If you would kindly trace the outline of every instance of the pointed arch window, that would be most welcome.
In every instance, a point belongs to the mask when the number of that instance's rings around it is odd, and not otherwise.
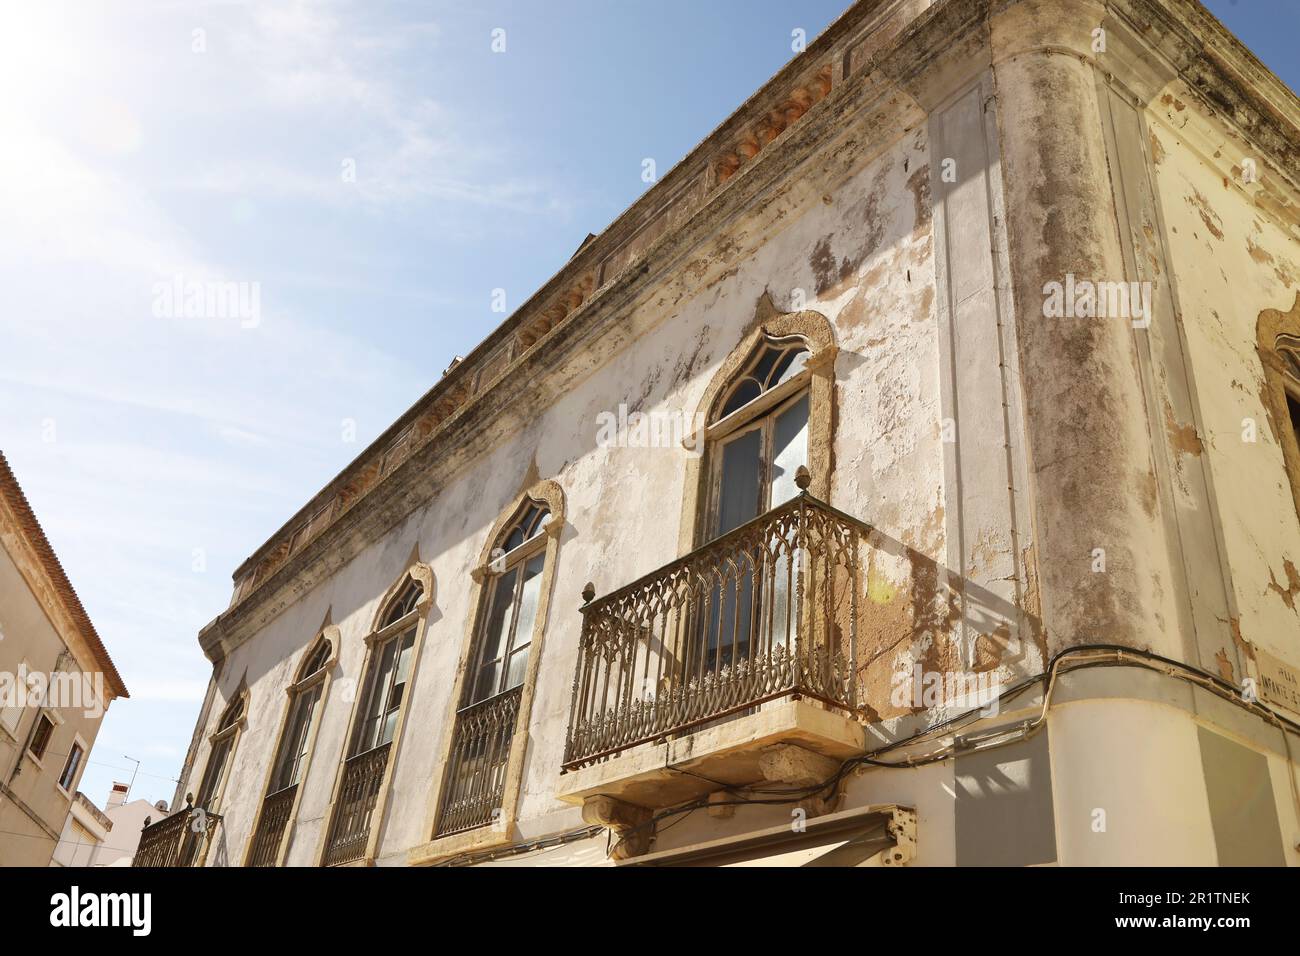
[[[797,469],[809,463],[808,431],[810,395],[804,371],[810,353],[800,337],[775,339],[763,336],[747,362],[724,389],[709,419],[710,430],[707,454],[710,472],[708,512],[702,542],[718,537],[798,494],[794,479]]]
[[[224,786],[240,732],[243,728],[246,706],[246,692],[240,692],[228,705],[220,719],[216,730],[210,739],[210,753],[200,786],[196,806],[206,811],[216,811],[219,807]]]
[[[740,716],[782,698],[816,699],[836,707],[853,699],[857,594],[857,525],[839,524],[841,514],[828,506],[834,433],[836,346],[830,321],[814,311],[780,313],[765,293],[744,336],[720,364],[700,398],[694,417],[702,426],[684,445],[684,492],[678,559],[596,600],[594,583],[584,590],[583,622],[563,770],[594,767],[619,753]]]
[[[1287,409],[1287,423],[1296,442],[1296,447],[1300,449],[1300,335],[1284,334],[1278,336],[1276,342],[1276,351],[1281,360],[1282,376],[1281,390]]]
[[[817,485],[824,495],[828,483],[835,349],[827,320],[816,313],[775,314],[768,300],[759,303],[764,319],[726,361],[709,387],[701,408],[705,422],[703,455],[695,481],[688,478],[688,488],[698,488],[691,514],[692,537],[683,543],[685,549],[698,548],[723,537],[800,494],[795,478],[802,466],[821,473]],[[789,645],[791,626],[798,616],[793,570],[783,547],[748,550],[740,564],[714,583],[695,619],[682,652],[700,678],[733,667],[759,654],[767,655]],[[769,551],[779,556],[769,561],[762,556]]]
[[[748,363],[723,394],[710,424],[737,412],[779,386],[795,378],[806,367],[809,355],[808,348],[801,338],[793,337],[781,340],[765,338]]]
[[[273,774],[271,789],[272,793],[298,785],[304,769],[309,736],[322,694],[326,666],[330,658],[332,648],[328,640],[321,639],[300,669],[294,684],[289,690],[291,701],[288,719]]]
[[[474,680],[470,686],[470,694],[465,703],[469,706],[519,686],[525,678],[538,606],[545,556],[543,531],[550,520],[550,514],[544,505],[529,501],[502,539],[491,569],[495,575],[486,612],[481,619],[475,658]]]
[[[416,610],[417,605],[423,594],[423,590],[419,583],[413,579],[408,579],[404,588],[391,602],[381,623],[381,628],[389,626],[399,621]]]
[[[416,632],[415,610],[423,592],[418,582],[411,580],[392,602],[381,620],[381,639],[372,651],[372,668],[365,685],[364,706],[351,749],[353,756],[391,743],[402,706],[406,698]]]
[[[275,758],[250,847],[248,866],[267,867],[280,865],[290,832],[296,808],[299,785],[306,772],[333,652],[333,644],[323,635],[308,649],[288,691],[289,702]]]
[[[1261,396],[1274,427],[1273,432],[1281,449],[1285,474],[1291,487],[1296,513],[1300,518],[1300,292],[1289,311],[1267,310],[1261,313],[1257,325],[1257,351],[1264,369],[1264,388]]]
[[[424,582],[410,573],[378,614],[375,631],[369,640],[370,647],[342,773],[337,789],[323,860],[325,866],[346,863],[365,858],[371,850],[372,821],[383,794],[389,772],[390,752],[398,733],[413,671],[422,610],[428,603]]]
[[[460,686],[460,696],[436,814],[435,837],[445,837],[476,829],[511,816],[513,806],[518,772],[520,725],[526,722],[528,705],[524,703],[536,674],[535,648],[541,636],[556,541],[552,501],[526,495],[492,539],[480,582],[478,612],[474,623],[468,667]],[[557,501],[561,499],[556,485],[551,493]]]
[[[711,434],[707,450],[711,479],[708,517],[704,526],[705,541],[720,537],[799,494],[794,478],[798,469],[808,464],[809,390],[805,384],[786,396],[777,387],[796,380],[806,363],[808,352],[801,339],[775,340],[764,338],[723,396],[713,423],[728,426]],[[782,564],[756,582],[754,567],[742,567],[733,578],[714,585],[709,614],[700,618],[697,649],[690,654],[700,660],[703,673],[711,673],[749,658],[762,637],[752,633],[766,605],[775,608],[770,620],[786,622],[790,595],[788,568]],[[769,636],[774,644],[783,646],[788,638],[784,631]]]

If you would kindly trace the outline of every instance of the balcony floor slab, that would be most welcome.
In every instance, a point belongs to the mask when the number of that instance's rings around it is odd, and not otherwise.
[[[593,796],[607,796],[632,805],[653,809],[668,807],[715,792],[724,785],[744,786],[765,780],[759,764],[764,749],[779,744],[792,744],[839,761],[863,752],[866,732],[860,722],[805,700],[786,700],[765,703],[754,713],[728,719],[665,741],[640,745],[596,764],[563,774],[557,795],[562,801],[578,805]]]

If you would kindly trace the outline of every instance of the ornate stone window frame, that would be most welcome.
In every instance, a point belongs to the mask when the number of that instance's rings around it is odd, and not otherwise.
[[[1292,491],[1298,518],[1300,518],[1300,447],[1293,427],[1287,399],[1300,403],[1300,369],[1288,362],[1288,354],[1300,365],[1300,292],[1290,311],[1266,310],[1261,313],[1257,325],[1257,349],[1264,371],[1264,396],[1265,407],[1272,420],[1283,455],[1285,469]]]
[[[299,784],[282,836],[275,863],[276,867],[283,867],[291,844],[301,801],[304,794],[314,755],[317,737],[326,707],[335,669],[338,662],[341,632],[337,626],[329,625],[322,628],[300,656],[293,681],[286,689],[286,703],[278,732],[261,788],[262,795],[248,838],[244,854],[244,865],[249,867],[256,840],[266,799],[275,773],[296,700],[304,692],[321,684],[321,694],[308,733],[305,756]],[[302,672],[324,642],[330,646],[329,654],[321,667],[305,674]]]
[[[430,565],[416,561],[405,570],[383,595],[364,640],[367,649],[358,676],[357,690],[336,767],[330,800],[324,814],[324,820],[314,858],[317,866],[323,865],[328,849],[331,829],[352,741],[361,709],[366,703],[364,683],[370,673],[376,648],[388,638],[406,630],[414,623],[416,628],[412,651],[409,685],[401,706],[377,799],[372,812],[366,849],[360,861],[341,865],[370,866],[374,864],[383,829],[383,823],[391,791],[393,773],[399,759],[403,733],[419,668],[429,615],[435,601],[435,579]],[[421,585],[422,593],[413,611],[387,625],[383,624],[385,615],[412,579]]]
[[[468,617],[452,693],[439,746],[437,767],[444,768],[451,754],[457,718],[474,662],[480,620],[485,611],[495,575],[494,552],[506,531],[512,527],[527,500],[547,506],[551,519],[544,529],[545,559],[528,663],[506,766],[501,812],[495,824],[436,838],[439,813],[446,782],[442,772],[434,779],[426,814],[424,831],[431,840],[408,851],[408,864],[425,865],[448,857],[518,841],[517,816],[528,738],[528,731],[540,663],[544,654],[544,641],[563,531],[566,525],[564,491],[556,481],[545,478],[518,495],[504,510],[489,532],[475,567],[471,570],[472,590],[470,605],[474,610]]]
[[[687,458],[679,548],[682,555],[703,544],[708,522],[715,451],[720,440],[807,389],[809,397],[808,456],[811,477],[810,494],[824,501],[829,501],[833,466],[833,442],[837,413],[835,385],[835,362],[838,352],[831,324],[824,314],[809,310],[780,314],[766,294],[760,299],[752,326],[714,374],[699,403],[693,421],[706,423],[689,440],[688,448],[703,449],[703,454]],[[763,344],[801,338],[809,353],[804,368],[795,376],[759,396],[743,408],[714,423],[711,414]]]

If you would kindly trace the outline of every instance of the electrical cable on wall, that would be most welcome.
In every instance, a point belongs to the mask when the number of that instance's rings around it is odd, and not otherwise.
[[[920,743],[958,725],[972,724],[995,718],[981,715],[988,704],[968,710],[909,736],[844,761],[834,775],[820,783],[787,789],[724,788],[737,799],[718,801],[707,797],[654,814],[647,822],[620,831],[620,837],[610,850],[611,854],[631,837],[656,826],[661,820],[707,807],[759,805],[787,805],[831,793],[848,773],[860,767],[888,769],[910,769],[1025,741],[1045,727],[1059,675],[1097,667],[1141,667],[1196,684],[1276,726],[1281,731],[1288,760],[1289,781],[1298,816],[1300,812],[1300,786],[1296,778],[1296,767],[1287,730],[1300,735],[1300,725],[1254,700],[1248,700],[1237,687],[1209,672],[1146,650],[1112,644],[1087,644],[1068,648],[1055,654],[1044,672],[1018,682],[996,698],[998,703],[1016,698],[1034,686],[1045,685],[1041,710],[1034,719],[991,731],[988,740],[965,746],[959,744],[960,737],[924,754],[893,760],[880,759],[886,754]],[[743,797],[744,792],[779,795],[768,799]],[[1084,656],[1080,663],[1062,667],[1071,657]]]

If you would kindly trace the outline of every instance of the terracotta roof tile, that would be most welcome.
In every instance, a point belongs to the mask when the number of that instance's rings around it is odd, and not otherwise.
[[[117,696],[127,698],[129,694],[113,662],[29,504],[3,453],[0,451],[0,494],[16,516],[20,526],[50,579],[66,610],[89,645],[107,681]]]

